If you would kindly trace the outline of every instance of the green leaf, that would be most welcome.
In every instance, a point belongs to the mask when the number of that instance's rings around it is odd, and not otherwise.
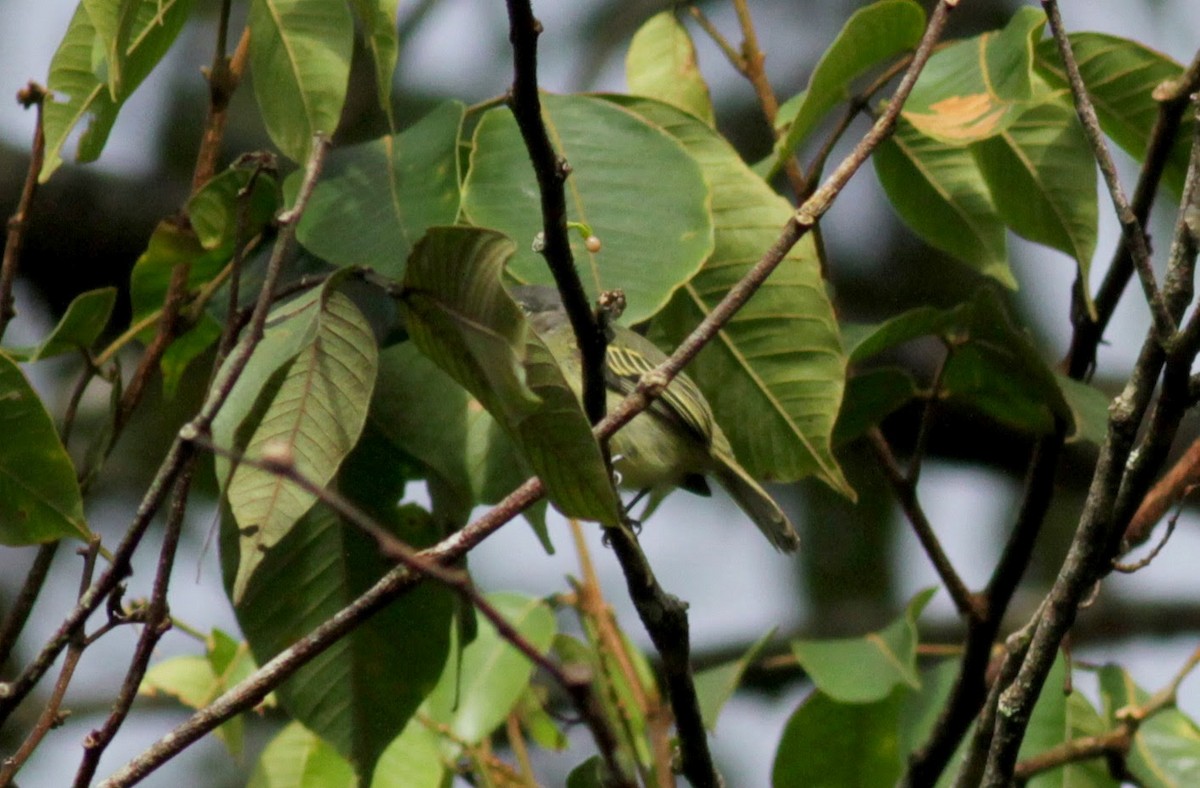
[[[566,780],[566,788],[604,788],[612,783],[606,769],[603,760],[597,755],[593,755],[572,769]]]
[[[857,325],[852,329],[848,327],[843,328],[844,334],[854,333],[858,339],[850,344],[850,362],[859,364],[877,355],[914,339],[931,335],[949,336],[955,329],[955,313],[951,310],[941,310],[928,306],[922,306],[907,311],[874,326]]]
[[[529,660],[498,633],[491,623],[480,615],[478,636],[462,653],[460,666],[451,661],[428,701],[427,708],[434,720],[449,727],[456,740],[470,744],[480,743],[504,721],[528,686],[535,668]],[[557,630],[553,613],[542,600],[511,593],[497,593],[486,596],[488,600],[512,627],[540,652],[545,653],[549,649]]]
[[[178,386],[191,362],[215,344],[222,334],[222,325],[206,313],[201,315],[198,321],[193,327],[177,338],[169,345],[160,362],[160,368],[163,378],[164,397],[169,400],[175,396]]]
[[[314,321],[311,341],[294,357],[274,397],[244,450],[250,458],[281,451],[293,458],[296,472],[318,485],[326,486],[358,439],[364,424],[377,369],[377,350],[370,326],[349,298],[325,286],[310,319]],[[256,467],[241,464],[233,474],[228,489],[229,504],[241,532],[241,559],[233,594],[235,603],[240,600],[248,581],[265,554],[312,506],[316,497],[280,476]]]
[[[337,266],[364,265],[390,278],[402,278],[405,262],[417,240],[432,226],[453,224],[460,210],[457,165],[457,141],[465,110],[460,102],[445,102],[403,133],[332,151],[297,231],[297,237],[306,248]]]
[[[298,722],[292,722],[276,735],[263,751],[248,784],[248,788],[355,788],[359,785],[352,766],[331,746]]]
[[[227,259],[232,255],[237,241],[239,212],[244,211],[241,243],[245,244],[268,225],[282,206],[282,197],[278,183],[271,175],[264,172],[256,175],[251,170],[241,167],[230,167],[213,178],[189,199],[186,208],[189,221],[202,247]],[[244,195],[239,194],[248,187],[250,192]]]
[[[902,754],[899,750],[896,730],[904,690],[898,689],[871,703],[855,704],[841,703],[820,691],[814,691],[798,708],[786,725],[777,750],[772,773],[772,785],[776,787],[807,786],[826,788],[857,786],[865,787],[895,785],[901,774]]]
[[[1069,39],[1084,82],[1103,129],[1122,149],[1139,161],[1143,159],[1159,111],[1154,91],[1165,81],[1179,79],[1185,68],[1170,58],[1135,41],[1101,33],[1081,32],[1070,34]],[[1181,193],[1187,169],[1194,124],[1193,114],[1185,111],[1164,175],[1164,181],[1177,196]],[[1066,89],[1067,83],[1055,41],[1048,39],[1037,44],[1035,65],[1038,73],[1056,89]]]
[[[1069,441],[1086,441],[1098,446],[1102,444],[1107,435],[1109,415],[1109,408],[1112,398],[1093,386],[1070,378],[1056,371],[1055,378],[1072,415],[1073,429]]]
[[[84,518],[81,495],[74,467],[45,407],[15,362],[6,353],[0,352],[0,423],[3,427],[4,440],[0,442],[0,544],[15,546],[43,543],[66,537],[88,539],[91,535]]]
[[[664,11],[653,16],[642,25],[632,39],[625,61],[626,79],[630,93],[660,100],[695,116],[711,127],[715,124],[712,102],[708,87],[699,69],[694,44],[686,29],[677,19],[673,11]]]
[[[1036,85],[1033,79],[1033,50],[1046,22],[1045,15],[1040,9],[1024,6],[1015,13],[1005,28],[951,44],[932,55],[903,107],[902,116],[922,134],[951,145],[960,145],[985,139],[1004,130],[1025,109],[1025,103],[1033,99]]]
[[[51,62],[47,86],[51,94],[43,106],[43,122],[46,140],[45,159],[38,179],[44,183],[62,163],[62,151],[72,130],[84,120],[88,126],[79,139],[75,160],[85,162],[96,160],[102,150],[121,107],[167,52],[190,14],[194,0],[138,0],[132,20],[111,0],[106,4],[112,9],[107,18],[115,21],[116,27],[109,26],[113,45],[125,40],[123,67],[119,65],[119,84],[110,92],[107,77],[97,75],[92,55],[100,34],[84,2],[78,7]],[[127,34],[120,34],[120,26],[126,26]]]
[[[398,29],[400,0],[352,0],[352,5],[362,25],[365,42],[370,51],[375,71],[379,104],[391,128],[395,129],[395,121],[391,98],[392,83],[398,57],[399,39]]]
[[[793,640],[791,644],[793,654],[820,691],[834,703],[867,704],[883,701],[899,684],[919,689],[920,682],[915,663],[917,642],[916,619],[937,589],[928,589],[917,594],[910,602],[904,615],[885,628],[864,637],[832,640]]]
[[[415,717],[408,722],[403,731],[384,751],[380,757],[370,784],[371,788],[442,788],[446,779],[446,768],[442,761],[439,736],[419,719]]]
[[[97,34],[98,42],[104,51],[105,63],[110,96],[115,99],[121,94],[122,78],[126,57],[126,50],[141,0],[82,0],[81,4],[87,11]]]
[[[1031,107],[995,136],[971,146],[972,152],[987,183],[996,209],[1008,226],[1021,236],[1064,252],[1076,261],[1082,282],[1086,282],[1095,247],[1098,221],[1095,164],[1088,144],[1073,108],[1059,101],[1048,101]]]
[[[549,352],[526,324],[518,306],[500,285],[500,274],[512,251],[512,242],[497,233],[474,227],[434,228],[417,244],[406,271],[404,304],[409,333],[418,347],[478,399],[516,442],[533,471],[543,479],[550,500],[569,517],[616,523],[620,504],[578,399]]]
[[[168,659],[153,666],[147,671],[138,689],[138,694],[152,697],[160,693],[177,699],[184,705],[194,709],[203,708],[254,671],[256,666],[246,643],[239,643],[219,629],[214,629],[207,639],[205,656],[181,656]],[[242,752],[244,720],[239,714],[225,722],[215,732],[233,756],[239,756]],[[262,706],[274,705],[274,696],[269,696]]]
[[[1031,757],[1070,740],[1105,732],[1105,724],[1087,700],[1077,691],[1067,692],[1067,662],[1060,654],[1047,678],[1032,713],[1018,757],[1023,759]],[[1027,784],[1032,788],[1116,788],[1121,784],[1110,776],[1101,758],[1072,764],[1039,775]]]
[[[1197,784],[1200,779],[1200,730],[1195,721],[1177,708],[1166,708],[1144,720],[1135,734],[1126,765],[1145,788],[1180,788]],[[1119,724],[1122,710],[1146,705],[1151,695],[1136,684],[1126,670],[1116,665],[1107,665],[1099,670],[1100,687],[1104,710],[1104,717],[1110,728]]]
[[[715,731],[719,714],[724,705],[737,689],[745,672],[775,635],[776,630],[772,629],[757,641],[737,660],[698,672],[694,677],[695,687],[700,702],[702,718],[708,730]]]
[[[687,369],[707,397],[741,464],[757,479],[790,481],[813,474],[842,494],[853,495],[831,451],[831,435],[843,393],[846,361],[811,236],[806,236],[788,255],[751,300]],[[702,167],[712,189],[716,248],[699,273],[681,289],[654,324],[655,333],[673,347],[699,323],[774,242],[793,209],[746,166],[725,140],[697,120],[664,104],[647,99],[625,98],[620,101],[679,140]]]
[[[631,324],[646,320],[665,305],[673,292],[693,275],[713,250],[711,196],[699,163],[668,134],[634,114],[598,97],[542,95],[543,118],[558,150],[572,168],[566,184],[568,220],[587,223],[604,245],[599,253],[588,252],[578,234],[571,235],[571,246],[586,290],[593,298],[604,290],[623,288],[629,303],[624,319]],[[498,229],[517,241],[517,250],[508,272],[523,283],[554,284],[543,257],[531,248],[536,235],[542,230],[540,201],[528,154],[511,111],[503,107],[486,113],[476,129],[467,178],[463,187],[463,214],[472,224]]]
[[[794,102],[787,102],[780,109],[775,125],[788,131],[777,143],[772,156],[771,176],[776,174],[805,141],[820,122],[838,104],[849,99],[854,81],[875,67],[915,47],[924,33],[925,13],[919,5],[911,0],[880,0],[864,7],[853,13],[815,67],[806,88]]]
[[[251,0],[248,22],[251,33],[250,60],[255,94],[266,129],[273,142],[285,156],[302,164],[308,159],[315,133],[321,132],[331,137],[337,128],[347,89],[354,35],[353,18],[345,3],[322,0]]]
[[[439,679],[448,660],[456,597],[438,584],[424,584],[395,600],[310,662],[279,688],[278,699],[286,711],[349,758],[360,776],[370,775],[384,750],[399,736]],[[266,663],[366,591],[393,567],[381,558],[376,542],[320,505],[311,509],[265,557],[234,611],[259,664]],[[347,459],[338,478],[339,491],[404,542],[419,548],[434,543],[444,534],[429,515],[412,506],[396,507],[405,483],[396,458],[383,441],[367,436]],[[227,588],[233,581],[237,557],[237,532],[226,517],[222,529],[222,559]]]
[[[928,243],[1007,287],[1016,289],[1016,281],[1008,265],[1004,224],[999,217],[982,173],[968,148],[945,143],[924,135],[901,117],[892,137],[881,143],[872,157],[876,173],[894,209],[909,228]]]
[[[53,331],[29,355],[26,360],[35,361],[90,347],[100,336],[109,321],[117,296],[117,288],[107,287],[82,293],[74,298]]]
[[[146,250],[139,256],[130,275],[130,292],[133,324],[162,308],[175,266],[181,264],[189,266],[187,288],[192,289],[210,281],[217,276],[228,261],[228,254],[206,251],[191,228],[170,219],[159,221],[149,240]],[[151,324],[138,335],[144,342],[152,338],[157,330],[157,324]]]
[[[848,380],[843,405],[833,432],[833,442],[835,446],[844,445],[865,433],[870,427],[879,425],[883,419],[915,398],[919,393],[916,382],[908,372],[894,367],[885,367],[854,375]]]

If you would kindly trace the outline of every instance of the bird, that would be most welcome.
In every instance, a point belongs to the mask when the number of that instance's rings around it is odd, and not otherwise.
[[[696,384],[684,373],[679,373],[649,407],[611,437],[609,446],[620,487],[663,496],[676,486],[704,496],[710,493],[704,477],[713,476],[776,549],[789,554],[799,548],[799,537],[788,517],[756,480],[738,463],[730,442],[715,420],[712,408]],[[555,358],[577,398],[582,398],[582,362],[575,335],[557,288],[540,285],[514,285],[509,291],[521,308],[529,324]],[[668,356],[647,338],[615,322],[609,322],[605,373],[606,405],[609,410],[635,390],[641,377],[665,361]]]

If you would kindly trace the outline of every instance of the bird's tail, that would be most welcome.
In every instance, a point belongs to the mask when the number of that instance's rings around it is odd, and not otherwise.
[[[759,484],[737,462],[717,455],[718,464],[714,474],[719,482],[768,539],[776,549],[790,554],[799,548],[799,536],[789,520],[777,504]]]

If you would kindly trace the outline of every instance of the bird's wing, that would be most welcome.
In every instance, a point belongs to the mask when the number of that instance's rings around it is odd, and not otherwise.
[[[650,407],[651,412],[682,425],[691,431],[707,445],[711,443],[714,431],[713,416],[709,405],[695,383],[684,374],[676,376],[660,397]],[[624,395],[634,391],[640,378],[657,366],[651,354],[641,351],[626,339],[626,345],[610,343],[607,348],[608,385]],[[655,348],[655,353],[665,361],[665,356]],[[635,334],[642,342],[650,342]]]

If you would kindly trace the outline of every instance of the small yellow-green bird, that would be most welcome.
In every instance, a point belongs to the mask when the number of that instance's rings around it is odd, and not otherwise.
[[[623,487],[663,494],[676,486],[704,495],[709,491],[703,477],[712,474],[777,549],[791,553],[799,547],[799,537],[789,520],[777,504],[735,459],[730,443],[714,419],[711,407],[695,383],[685,373],[675,377],[660,397],[609,440],[615,470]],[[522,308],[531,326],[551,351],[577,396],[582,396],[582,365],[574,333],[555,287],[522,284],[509,289]],[[611,409],[636,388],[640,377],[666,360],[667,356],[649,340],[629,329],[612,323],[606,355],[607,408]]]

